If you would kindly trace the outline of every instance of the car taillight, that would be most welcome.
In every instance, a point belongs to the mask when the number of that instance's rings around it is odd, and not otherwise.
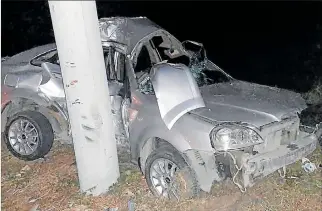
[[[139,99],[139,98],[134,95],[130,98],[132,99],[132,103],[135,105],[141,105],[142,103]]]
[[[4,108],[6,104],[10,101],[9,98],[9,91],[11,90],[5,87],[2,87],[1,94],[1,110]]]
[[[137,117],[138,113],[138,111],[134,109],[130,108],[128,108],[129,116],[129,121],[130,123]]]

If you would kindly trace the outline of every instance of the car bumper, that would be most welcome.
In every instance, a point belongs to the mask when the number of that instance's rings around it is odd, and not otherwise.
[[[281,146],[273,151],[254,155],[250,155],[241,151],[233,151],[219,154],[212,151],[208,151],[188,150],[183,153],[188,163],[195,172],[200,188],[206,192],[210,191],[214,181],[219,182],[226,178],[220,175],[216,161],[229,165],[232,176],[234,176],[237,172],[233,160],[235,159],[238,168],[242,167],[238,173],[236,179],[244,188],[253,186],[257,181],[283,167],[293,163],[311,153],[316,149],[317,141],[317,135],[300,132],[300,138],[293,142],[293,145],[289,146]]]
[[[313,134],[309,134],[301,132],[301,138],[295,141],[290,145],[285,145],[281,146],[275,150],[265,153],[255,155],[242,160],[244,160],[242,164],[243,168],[243,179],[244,187],[249,187],[256,183],[260,179],[274,172],[279,169],[291,164],[312,153],[316,149],[317,143],[317,137]]]

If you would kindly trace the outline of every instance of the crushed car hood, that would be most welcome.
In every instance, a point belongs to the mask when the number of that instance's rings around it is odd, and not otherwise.
[[[170,130],[176,121],[182,116],[192,110],[206,106],[203,100],[199,89],[195,80],[194,79],[192,74],[187,66],[180,64],[159,63],[155,65],[151,70],[151,79],[155,93],[161,117],[168,128]]]
[[[190,112],[191,113],[207,118],[213,121],[223,121],[244,122],[258,127],[275,121],[279,121],[285,118],[296,115],[307,107],[303,98],[298,94],[288,90],[240,81],[237,80],[229,83],[222,83],[200,87],[201,94],[205,102],[206,107],[196,109]]]

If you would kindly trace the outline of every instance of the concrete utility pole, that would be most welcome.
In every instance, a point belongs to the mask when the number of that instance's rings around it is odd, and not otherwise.
[[[64,86],[72,132],[74,147],[81,191],[96,196],[106,192],[110,186],[117,182],[119,175],[119,169],[114,128],[112,120],[111,106],[103,56],[103,52],[101,43],[96,5],[96,1],[53,1],[49,0],[49,4],[54,33],[62,71]]]

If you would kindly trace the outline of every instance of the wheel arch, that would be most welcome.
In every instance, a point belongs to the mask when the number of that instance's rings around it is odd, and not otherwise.
[[[153,150],[154,150],[158,148],[162,145],[166,145],[170,146],[182,154],[185,160],[186,158],[183,153],[185,151],[192,148],[191,147],[190,145],[183,136],[177,133],[167,130],[169,131],[160,131],[160,133],[148,134],[141,139],[139,140],[142,140],[132,152],[132,157],[135,163],[136,161],[141,169],[141,170],[145,168],[145,163],[147,158]]]
[[[64,131],[68,133],[69,125],[67,117],[62,113],[62,109],[56,103],[52,103],[48,100],[45,99],[38,95],[34,94],[28,93],[28,90],[23,92],[13,93],[10,96],[10,100],[5,106],[2,111],[1,118],[2,123],[1,132],[3,133],[5,129],[8,119],[17,113],[24,110],[30,110],[37,111],[44,115],[49,121],[56,135],[57,134],[62,134]]]

